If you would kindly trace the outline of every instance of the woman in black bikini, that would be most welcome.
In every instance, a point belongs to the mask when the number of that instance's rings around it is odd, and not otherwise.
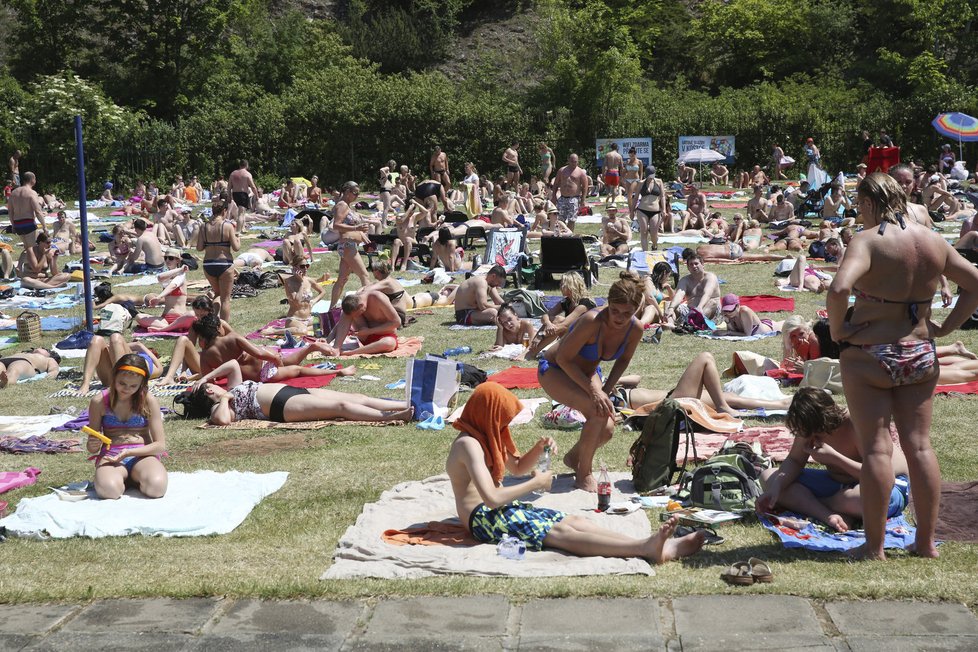
[[[404,401],[390,400],[320,388],[304,389],[278,383],[261,383],[243,380],[240,367],[235,359],[221,366],[221,375],[227,375],[227,390],[210,383],[198,384],[185,398],[176,402],[185,404],[185,418],[207,418],[212,425],[226,425],[242,419],[257,419],[284,423],[291,422],[339,419],[355,421],[371,421],[410,420],[414,410]]]
[[[666,213],[666,194],[663,182],[655,176],[656,168],[650,164],[646,169],[647,175],[638,193],[638,200],[634,210],[638,219],[641,237],[641,244],[643,251],[649,250],[649,241],[651,235],[651,248],[654,252],[657,248],[662,216]]]
[[[56,378],[60,370],[59,364],[61,359],[57,353],[41,348],[36,348],[29,352],[0,358],[0,389],[4,388],[11,382],[16,384],[19,380],[32,377],[46,372],[49,379]]]
[[[852,421],[859,437],[863,460],[859,478],[867,542],[853,553],[860,558],[885,559],[883,543],[888,500],[893,484],[889,424],[895,423],[909,467],[914,496],[917,529],[914,553],[925,558],[939,556],[934,539],[940,495],[940,470],[930,440],[933,391],[940,375],[934,339],[953,332],[978,308],[978,270],[950,249],[942,237],[906,218],[906,194],[889,175],[874,172],[857,186],[857,204],[865,229],[853,237],[827,296],[831,336],[839,343],[843,383]],[[958,302],[940,325],[931,319],[931,303],[942,274],[959,286]],[[850,294],[857,295],[852,309],[847,305]]]
[[[212,219],[199,230],[196,249],[204,252],[203,270],[219,305],[220,318],[226,321],[230,319],[230,304],[234,278],[234,251],[240,250],[240,240],[233,224],[225,221],[225,203],[218,201],[212,204]]]

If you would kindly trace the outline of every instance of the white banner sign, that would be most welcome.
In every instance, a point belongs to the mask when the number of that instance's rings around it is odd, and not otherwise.
[[[596,139],[596,162],[599,168],[603,167],[605,155],[611,151],[611,144],[615,142],[618,146],[618,150],[625,161],[629,158],[629,150],[634,147],[636,150],[636,156],[647,166],[651,164],[652,156],[652,138],[622,138],[620,139]]]
[[[728,166],[734,162],[735,152],[735,136],[680,136],[678,140],[678,152],[680,159],[684,153],[697,149],[708,149],[713,150],[725,155],[727,157],[725,162]]]

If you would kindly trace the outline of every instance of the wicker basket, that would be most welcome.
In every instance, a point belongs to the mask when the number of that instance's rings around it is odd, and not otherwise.
[[[38,341],[41,339],[41,318],[36,312],[26,311],[20,314],[16,319],[16,323],[19,341],[23,343]]]

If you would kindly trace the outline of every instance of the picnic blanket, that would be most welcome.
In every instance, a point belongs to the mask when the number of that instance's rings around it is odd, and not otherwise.
[[[402,483],[383,493],[377,502],[365,505],[355,525],[350,526],[339,540],[332,565],[320,579],[340,579],[366,577],[409,579],[441,575],[505,576],[529,577],[628,574],[654,575],[652,567],[644,560],[597,557],[578,557],[552,550],[527,551],[524,560],[516,561],[499,558],[494,545],[393,545],[384,541],[384,532],[393,529],[407,530],[434,522],[450,526],[458,524],[451,484],[446,474],[421,480]],[[647,538],[651,533],[649,519],[642,510],[625,515],[594,512],[595,495],[573,488],[573,477],[569,474],[555,477],[551,492],[542,495],[530,494],[523,499],[535,504],[582,516],[611,530],[637,538]],[[620,491],[634,492],[630,477],[624,473],[611,473],[612,482]],[[519,482],[526,478],[506,478],[504,484]]]
[[[81,536],[93,538],[138,534],[168,537],[198,536],[228,533],[235,529],[261,500],[279,490],[288,478],[287,471],[261,474],[235,471],[220,473],[208,470],[202,470],[193,473],[169,472],[167,494],[160,499],[147,499],[131,488],[118,500],[98,500],[91,491],[89,499],[76,502],[62,501],[54,494],[21,500],[15,513],[1,520],[0,524],[17,536],[41,539],[59,539]]]
[[[974,518],[978,511],[978,481],[968,481],[966,482],[942,482],[941,489],[940,508],[936,530],[936,538],[943,540],[972,543],[978,543],[978,521]],[[911,508],[913,509],[913,492],[911,492]]]
[[[21,472],[0,472],[0,494],[18,488],[31,485],[37,481],[37,477],[42,471],[34,467],[29,467]]]
[[[513,366],[491,375],[490,380],[501,385],[507,389],[525,389],[540,388],[536,367],[523,367]]]
[[[740,297],[740,304],[750,308],[756,312],[783,312],[781,311],[793,312],[795,307],[795,300],[792,298],[788,298],[764,294],[766,295],[746,295]]]
[[[763,515],[758,518],[762,525],[771,532],[781,541],[785,548],[803,548],[809,550],[823,552],[845,552],[865,543],[865,530],[853,530],[843,533],[837,532],[819,523],[812,521],[800,530],[775,522],[778,515]],[[884,547],[890,549],[905,549],[915,541],[916,529],[908,523],[903,515],[886,520]],[[785,512],[780,515],[807,521],[805,516],[790,512]]]

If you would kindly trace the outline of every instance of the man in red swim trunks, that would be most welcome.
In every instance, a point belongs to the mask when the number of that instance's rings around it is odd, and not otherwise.
[[[396,332],[401,324],[400,318],[387,296],[378,290],[369,290],[356,294],[348,295],[340,302],[343,314],[335,330],[335,339],[333,344],[341,355],[372,354],[387,353],[396,350],[398,342]],[[360,340],[360,346],[347,350],[343,350],[343,342],[350,331]]]
[[[603,169],[604,177],[604,182],[607,188],[608,198],[608,203],[613,203],[616,199],[619,193],[619,186],[623,165],[623,158],[619,152],[617,143],[612,143],[610,151],[605,156]]]

